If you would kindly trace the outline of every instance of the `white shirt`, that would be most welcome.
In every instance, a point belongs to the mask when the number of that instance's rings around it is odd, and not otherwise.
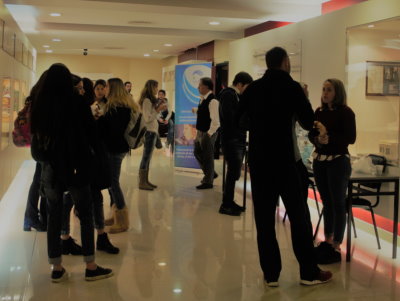
[[[217,131],[220,126],[219,113],[219,104],[218,100],[214,99],[212,99],[209,104],[210,117],[211,121],[210,128],[207,133],[211,136]],[[213,91],[209,91],[206,95],[202,95],[201,97],[200,104],[204,101],[203,100],[207,98],[212,92]]]

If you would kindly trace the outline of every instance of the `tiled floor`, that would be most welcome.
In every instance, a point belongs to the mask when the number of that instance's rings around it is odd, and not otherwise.
[[[255,230],[250,195],[246,213],[240,219],[217,214],[221,198],[221,176],[217,179],[215,189],[206,191],[198,191],[193,187],[199,183],[200,176],[174,171],[173,161],[159,149],[154,155],[150,177],[160,187],[153,192],[139,191],[137,187],[137,172],[140,159],[140,151],[124,159],[121,182],[128,205],[131,225],[128,232],[111,235],[113,243],[122,249],[119,255],[97,253],[97,263],[115,270],[115,277],[91,283],[84,281],[84,265],[80,257],[64,256],[64,263],[70,275],[69,280],[60,284],[54,284],[49,281],[50,267],[47,263],[46,248],[46,233],[22,232],[23,216],[29,185],[33,175],[34,161],[25,161],[0,203],[0,300],[97,300],[158,300],[162,301],[177,300],[189,301],[194,300],[232,301],[275,300],[400,300],[400,259],[391,260],[391,242],[383,240],[380,252],[376,247],[375,236],[362,230],[370,227],[357,220],[358,236],[354,241],[352,262],[323,266],[334,272],[334,280],[328,284],[312,287],[299,286],[298,267],[291,248],[289,225],[282,223],[283,209],[278,211],[277,231],[283,257],[283,267],[279,288],[264,288],[258,261]],[[73,217],[72,235],[79,240],[78,221]],[[310,202],[313,221],[317,219],[312,200]],[[108,193],[104,191],[105,207],[108,212]],[[222,172],[221,162],[217,161],[217,171]],[[236,198],[241,199],[240,188]]]

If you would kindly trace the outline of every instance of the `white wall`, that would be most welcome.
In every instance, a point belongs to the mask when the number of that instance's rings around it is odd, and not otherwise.
[[[269,49],[275,46],[288,45],[300,39],[302,46],[302,73],[301,80],[309,85],[310,99],[315,109],[319,104],[322,84],[325,79],[334,77],[342,80],[347,84],[346,62],[347,58],[347,41],[346,32],[347,28],[380,20],[400,16],[400,0],[370,0],[323,16],[322,16],[276,29],[256,35],[231,42],[230,47],[230,67],[229,74],[231,79],[238,72],[244,70],[253,73],[253,54],[255,50],[260,48]],[[368,108],[369,104],[361,103],[353,99],[349,99],[349,104],[355,112],[357,117],[357,125],[360,130],[369,126],[368,118],[360,118],[374,108]],[[379,110],[384,112],[396,110],[398,116],[399,109],[397,103],[393,109],[393,102],[379,102]],[[351,153],[363,151],[364,150],[352,148]],[[375,114],[374,118],[386,118]]]

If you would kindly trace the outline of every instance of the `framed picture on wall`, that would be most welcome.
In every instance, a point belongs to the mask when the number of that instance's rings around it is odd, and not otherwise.
[[[400,62],[394,62],[372,61],[366,61],[366,96],[400,96]]]
[[[14,57],[15,53],[15,34],[11,28],[5,23],[4,26],[3,43],[3,47],[4,51]]]

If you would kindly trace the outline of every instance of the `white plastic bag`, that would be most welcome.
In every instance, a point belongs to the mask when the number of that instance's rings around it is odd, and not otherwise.
[[[366,155],[361,157],[355,161],[353,162],[352,167],[353,171],[357,173],[366,174],[375,176],[378,175],[378,171],[376,167],[373,163],[371,157],[370,157]]]

